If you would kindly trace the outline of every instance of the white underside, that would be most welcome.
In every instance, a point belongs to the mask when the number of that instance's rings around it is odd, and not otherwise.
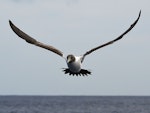
[[[70,71],[78,73],[76,72],[80,72],[81,68],[81,57],[74,57],[76,58],[75,62],[69,63],[67,63],[68,67],[70,70]]]

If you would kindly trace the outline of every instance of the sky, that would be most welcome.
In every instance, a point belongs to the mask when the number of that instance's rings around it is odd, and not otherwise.
[[[150,13],[149,0],[75,0],[0,0],[0,79],[0,95],[100,95],[113,95],[150,96],[150,40],[150,31],[149,33],[150,25]],[[114,39],[130,27],[129,26],[137,19],[140,9],[142,12],[141,17],[135,28],[117,42],[104,48],[98,50],[87,56],[84,61],[82,67],[84,69],[92,70],[92,74],[86,77],[80,76],[79,77],[66,75],[62,72],[62,69],[67,67],[65,60],[59,56],[51,52],[27,43],[16,35],[11,29],[8,22],[10,20],[17,26],[25,32],[39,41],[53,46],[63,51],[66,55],[68,54],[81,55],[92,48]]]

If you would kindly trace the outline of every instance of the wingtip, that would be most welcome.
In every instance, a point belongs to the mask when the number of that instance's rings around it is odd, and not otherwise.
[[[132,24],[133,26],[134,27],[139,20],[141,16],[141,11],[140,9],[139,14],[137,20]]]
[[[9,22],[10,23],[12,23],[10,19]]]
[[[11,20],[9,20],[9,25],[12,26],[13,24]]]
[[[141,11],[140,9],[139,16],[141,15]]]
[[[138,17],[135,23],[137,23],[141,16],[141,11],[140,9]]]

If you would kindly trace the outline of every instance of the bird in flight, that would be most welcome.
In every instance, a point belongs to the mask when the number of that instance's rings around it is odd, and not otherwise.
[[[89,75],[92,73],[88,70],[84,69],[81,68],[81,64],[82,64],[85,57],[91,53],[101,48],[114,43],[115,42],[119,40],[131,30],[137,23],[140,17],[141,13],[141,12],[140,10],[138,17],[134,22],[126,31],[116,38],[115,39],[101,45],[89,50],[90,51],[85,52],[84,54],[79,56],[75,56],[71,54],[70,54],[66,56],[65,56],[63,52],[50,45],[47,45],[38,41],[27,34],[25,33],[17,27],[9,20],[9,22],[10,26],[15,33],[21,38],[25,40],[25,41],[29,43],[37,46],[48,50],[55,53],[65,59],[67,64],[68,68],[63,68],[63,70],[65,74],[74,75],[78,76],[78,75],[82,76],[81,75],[85,76],[83,75]]]

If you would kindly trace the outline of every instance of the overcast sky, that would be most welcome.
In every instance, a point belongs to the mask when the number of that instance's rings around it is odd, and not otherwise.
[[[149,8],[150,0],[75,0],[0,0],[0,75],[0,95],[150,95],[150,6]],[[31,36],[44,43],[49,44],[63,51],[66,55],[71,53],[75,55],[80,55],[84,53],[88,50],[115,38],[125,31],[136,19],[140,10],[142,10],[142,14],[140,19],[136,26],[122,39],[112,45],[106,47],[96,51],[85,58],[82,68],[92,70],[92,75],[85,77],[80,77],[65,75],[61,70],[67,66],[65,60],[59,56],[51,52],[26,43],[25,41],[21,39],[10,29],[8,21],[9,19],[17,26]]]

